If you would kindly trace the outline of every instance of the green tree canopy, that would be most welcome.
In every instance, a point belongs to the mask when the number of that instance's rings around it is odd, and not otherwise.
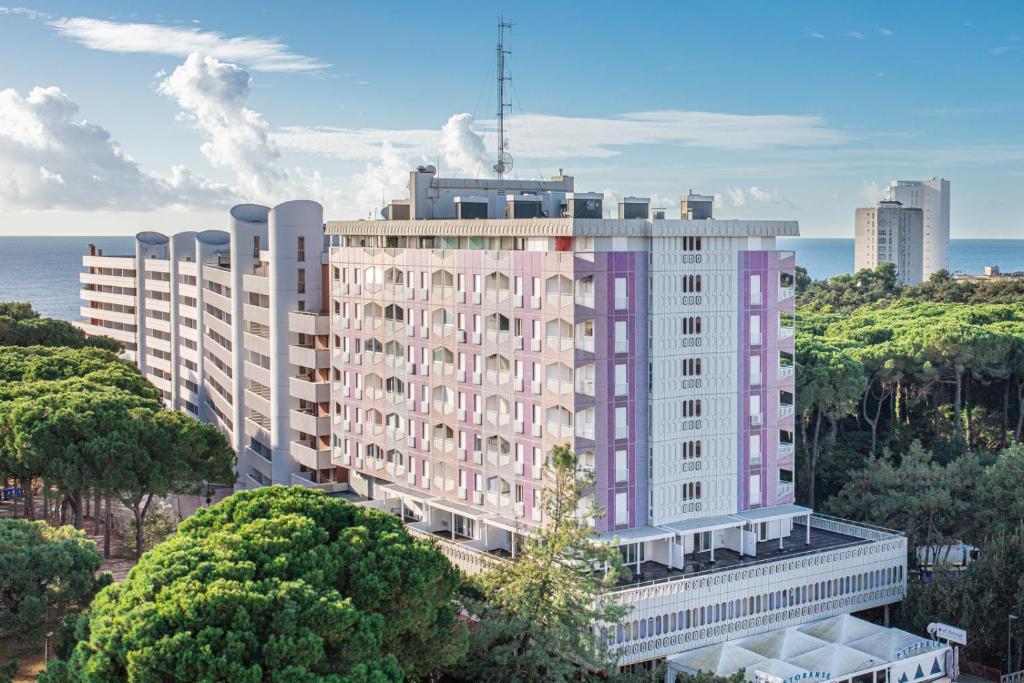
[[[95,576],[102,562],[93,542],[87,540],[81,532],[67,526],[56,529],[45,523],[0,518],[0,637],[26,632],[43,622],[54,611],[61,611],[88,604],[98,585]]]
[[[89,337],[79,328],[66,321],[41,317],[28,303],[16,302],[0,302],[0,346],[62,346],[78,348],[88,346],[114,351],[121,351],[121,344],[115,340],[108,337]]]
[[[41,680],[115,683],[128,680],[285,681],[390,681],[421,677],[463,655],[465,630],[456,619],[455,595],[459,574],[429,542],[410,538],[397,517],[328,497],[319,491],[277,486],[239,493],[183,521],[176,534],[144,556],[125,581],[102,590],[78,625],[80,639],[67,663],[55,663]]]
[[[626,611],[604,595],[628,571],[623,567],[618,549],[610,544],[594,542],[591,521],[603,512],[584,502],[594,483],[591,471],[577,468],[577,458],[566,445],[554,448],[544,477],[551,484],[544,490],[543,505],[545,525],[523,534],[516,561],[503,563],[480,579],[478,599],[469,599],[469,611],[480,619],[471,634],[470,651],[464,662],[449,674],[453,680],[521,681],[526,680],[561,681],[582,680],[612,671],[614,654],[603,647],[594,624],[616,624]]]

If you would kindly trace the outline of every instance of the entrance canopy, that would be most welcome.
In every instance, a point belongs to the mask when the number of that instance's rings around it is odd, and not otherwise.
[[[863,676],[879,681],[887,680],[893,683],[924,683],[945,676],[947,645],[897,629],[884,627],[847,615],[827,619],[694,649],[668,658],[666,682],[673,683],[677,673],[693,674],[703,671],[727,677],[743,668],[747,680],[762,683],[789,683],[840,682]]]

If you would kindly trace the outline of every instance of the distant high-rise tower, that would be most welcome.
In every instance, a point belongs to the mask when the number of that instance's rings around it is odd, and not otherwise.
[[[905,208],[918,208],[923,210],[923,253],[922,276],[927,279],[932,273],[949,267],[950,213],[950,181],[939,178],[933,178],[929,180],[918,181],[894,180],[888,189],[886,199],[900,202]]]
[[[896,265],[899,281],[905,284],[919,284],[922,280],[922,231],[923,213],[921,209],[906,207],[897,201],[881,201],[875,208],[860,208],[856,210],[855,242],[855,270],[875,268],[882,263],[890,262]]]

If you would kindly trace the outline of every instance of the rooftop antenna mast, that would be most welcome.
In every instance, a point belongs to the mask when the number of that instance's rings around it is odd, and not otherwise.
[[[511,30],[512,26],[511,22],[500,16],[498,28],[497,61],[497,112],[499,132],[499,149],[498,162],[492,167],[500,178],[513,167],[513,158],[507,151],[508,141],[505,136],[505,119],[506,111],[511,112],[511,102],[505,102],[505,83],[511,78],[505,75],[505,57],[512,52],[504,48],[505,29]]]

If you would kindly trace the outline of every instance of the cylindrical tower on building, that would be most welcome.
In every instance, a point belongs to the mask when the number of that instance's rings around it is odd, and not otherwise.
[[[206,405],[208,398],[206,394],[206,382],[201,380],[206,377],[205,362],[205,339],[203,319],[205,314],[204,294],[205,288],[203,265],[207,263],[216,263],[220,252],[228,252],[230,245],[230,235],[227,231],[219,230],[205,230],[195,235],[195,258],[197,263],[196,276],[197,345],[196,353],[197,357],[198,394],[200,414],[203,420],[210,419],[209,411]]]
[[[244,370],[244,335],[245,324],[243,310],[245,299],[243,288],[243,274],[253,273],[253,268],[259,265],[261,251],[266,249],[269,207],[252,204],[239,204],[230,209],[230,250],[232,321],[232,419],[233,425],[232,446],[238,455],[236,475],[241,486],[245,486],[245,480],[242,475],[246,470],[247,465],[243,456],[245,443],[244,402],[245,375]]]
[[[167,259],[169,252],[169,238],[161,233],[150,231],[138,232],[135,239],[136,291],[137,356],[136,362],[141,372],[146,375],[147,360],[146,355],[146,310],[147,306],[146,295],[146,259]]]
[[[290,442],[293,436],[289,418],[290,409],[298,407],[297,400],[290,398],[289,377],[293,374],[288,354],[289,345],[296,342],[289,333],[288,316],[289,311],[306,310],[306,302],[310,302],[309,310],[318,309],[320,302],[321,277],[320,273],[323,236],[323,208],[318,202],[305,200],[295,200],[278,205],[270,212],[269,225],[270,356],[271,370],[271,405],[273,482],[290,484],[291,473],[297,471],[298,467],[290,456]]]

